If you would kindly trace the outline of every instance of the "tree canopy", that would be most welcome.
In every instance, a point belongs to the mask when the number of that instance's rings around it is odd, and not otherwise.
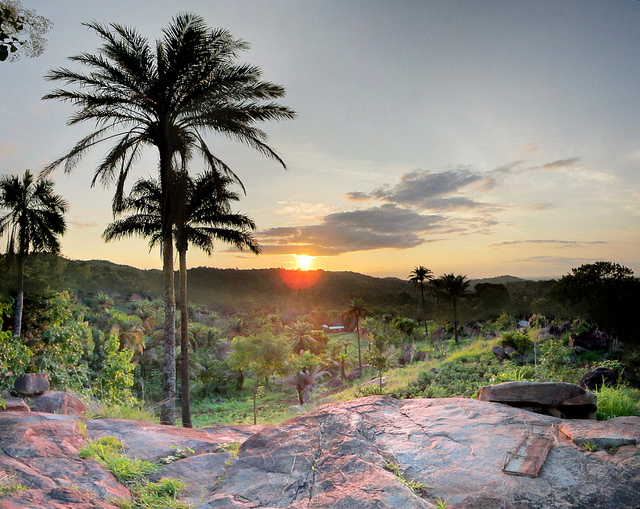
[[[20,0],[5,0],[0,2],[0,61],[11,61],[18,60],[21,54],[31,57],[37,57],[43,53],[47,42],[44,36],[54,25],[50,20],[42,16],[37,15],[35,11],[24,9]]]

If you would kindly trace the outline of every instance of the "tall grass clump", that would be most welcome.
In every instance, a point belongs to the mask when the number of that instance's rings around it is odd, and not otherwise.
[[[597,405],[596,418],[599,420],[607,420],[615,417],[628,416],[640,416],[640,390],[624,386],[612,387],[602,385],[595,393],[598,400]]]

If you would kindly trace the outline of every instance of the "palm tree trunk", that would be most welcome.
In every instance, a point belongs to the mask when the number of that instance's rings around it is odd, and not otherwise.
[[[172,233],[170,229],[168,235],[164,234],[163,245],[163,287],[165,308],[164,317],[164,342],[163,387],[163,399],[161,405],[161,414],[160,418],[161,424],[175,425],[176,372],[175,353],[175,306],[173,260],[173,250]]]
[[[187,288],[187,278],[186,249],[181,248],[179,253],[180,259],[179,277],[180,285],[180,301],[181,323],[181,396],[182,426],[188,428],[192,428],[190,401],[189,368],[189,351],[188,328],[188,311]]]
[[[18,260],[18,290],[15,308],[15,315],[14,336],[19,338],[21,335],[22,320],[24,304],[24,273],[26,262],[26,256],[19,255]]]
[[[422,284],[420,288],[421,292],[422,316],[424,321],[425,335],[425,337],[428,341],[428,330],[426,317],[425,302],[424,293],[424,289]]]
[[[358,361],[360,372],[362,371],[361,349],[361,342],[359,324],[359,319],[357,315],[356,316],[356,327],[357,333],[358,353]]]
[[[452,302],[453,308],[453,319],[454,333],[454,337],[456,344],[459,344],[458,333],[458,326],[457,299],[454,298]]]

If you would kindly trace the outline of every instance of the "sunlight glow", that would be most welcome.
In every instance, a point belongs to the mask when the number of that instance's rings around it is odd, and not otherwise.
[[[297,267],[302,270],[309,270],[311,267],[312,263],[315,258],[314,256],[302,255],[293,255],[296,259]]]

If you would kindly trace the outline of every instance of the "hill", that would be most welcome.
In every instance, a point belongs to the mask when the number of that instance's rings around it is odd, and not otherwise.
[[[348,271],[326,271],[321,269],[310,271],[278,269],[224,269],[208,267],[196,267],[188,271],[190,302],[218,308],[241,309],[276,309],[321,307],[341,310],[354,297],[360,297],[371,309],[396,310],[412,315],[419,304],[419,293],[405,280],[394,277],[381,278]],[[155,299],[162,297],[162,274],[160,270],[143,270],[102,260],[72,260],[48,254],[29,255],[25,275],[25,292],[38,294],[68,290],[81,297],[101,292],[107,293],[125,301],[135,295],[145,298]],[[472,280],[470,287],[474,288],[479,284],[504,285],[515,303],[531,302],[548,291],[551,282],[527,280],[512,276],[504,275],[497,277]],[[0,257],[0,296],[6,297],[16,291],[5,260]]]

